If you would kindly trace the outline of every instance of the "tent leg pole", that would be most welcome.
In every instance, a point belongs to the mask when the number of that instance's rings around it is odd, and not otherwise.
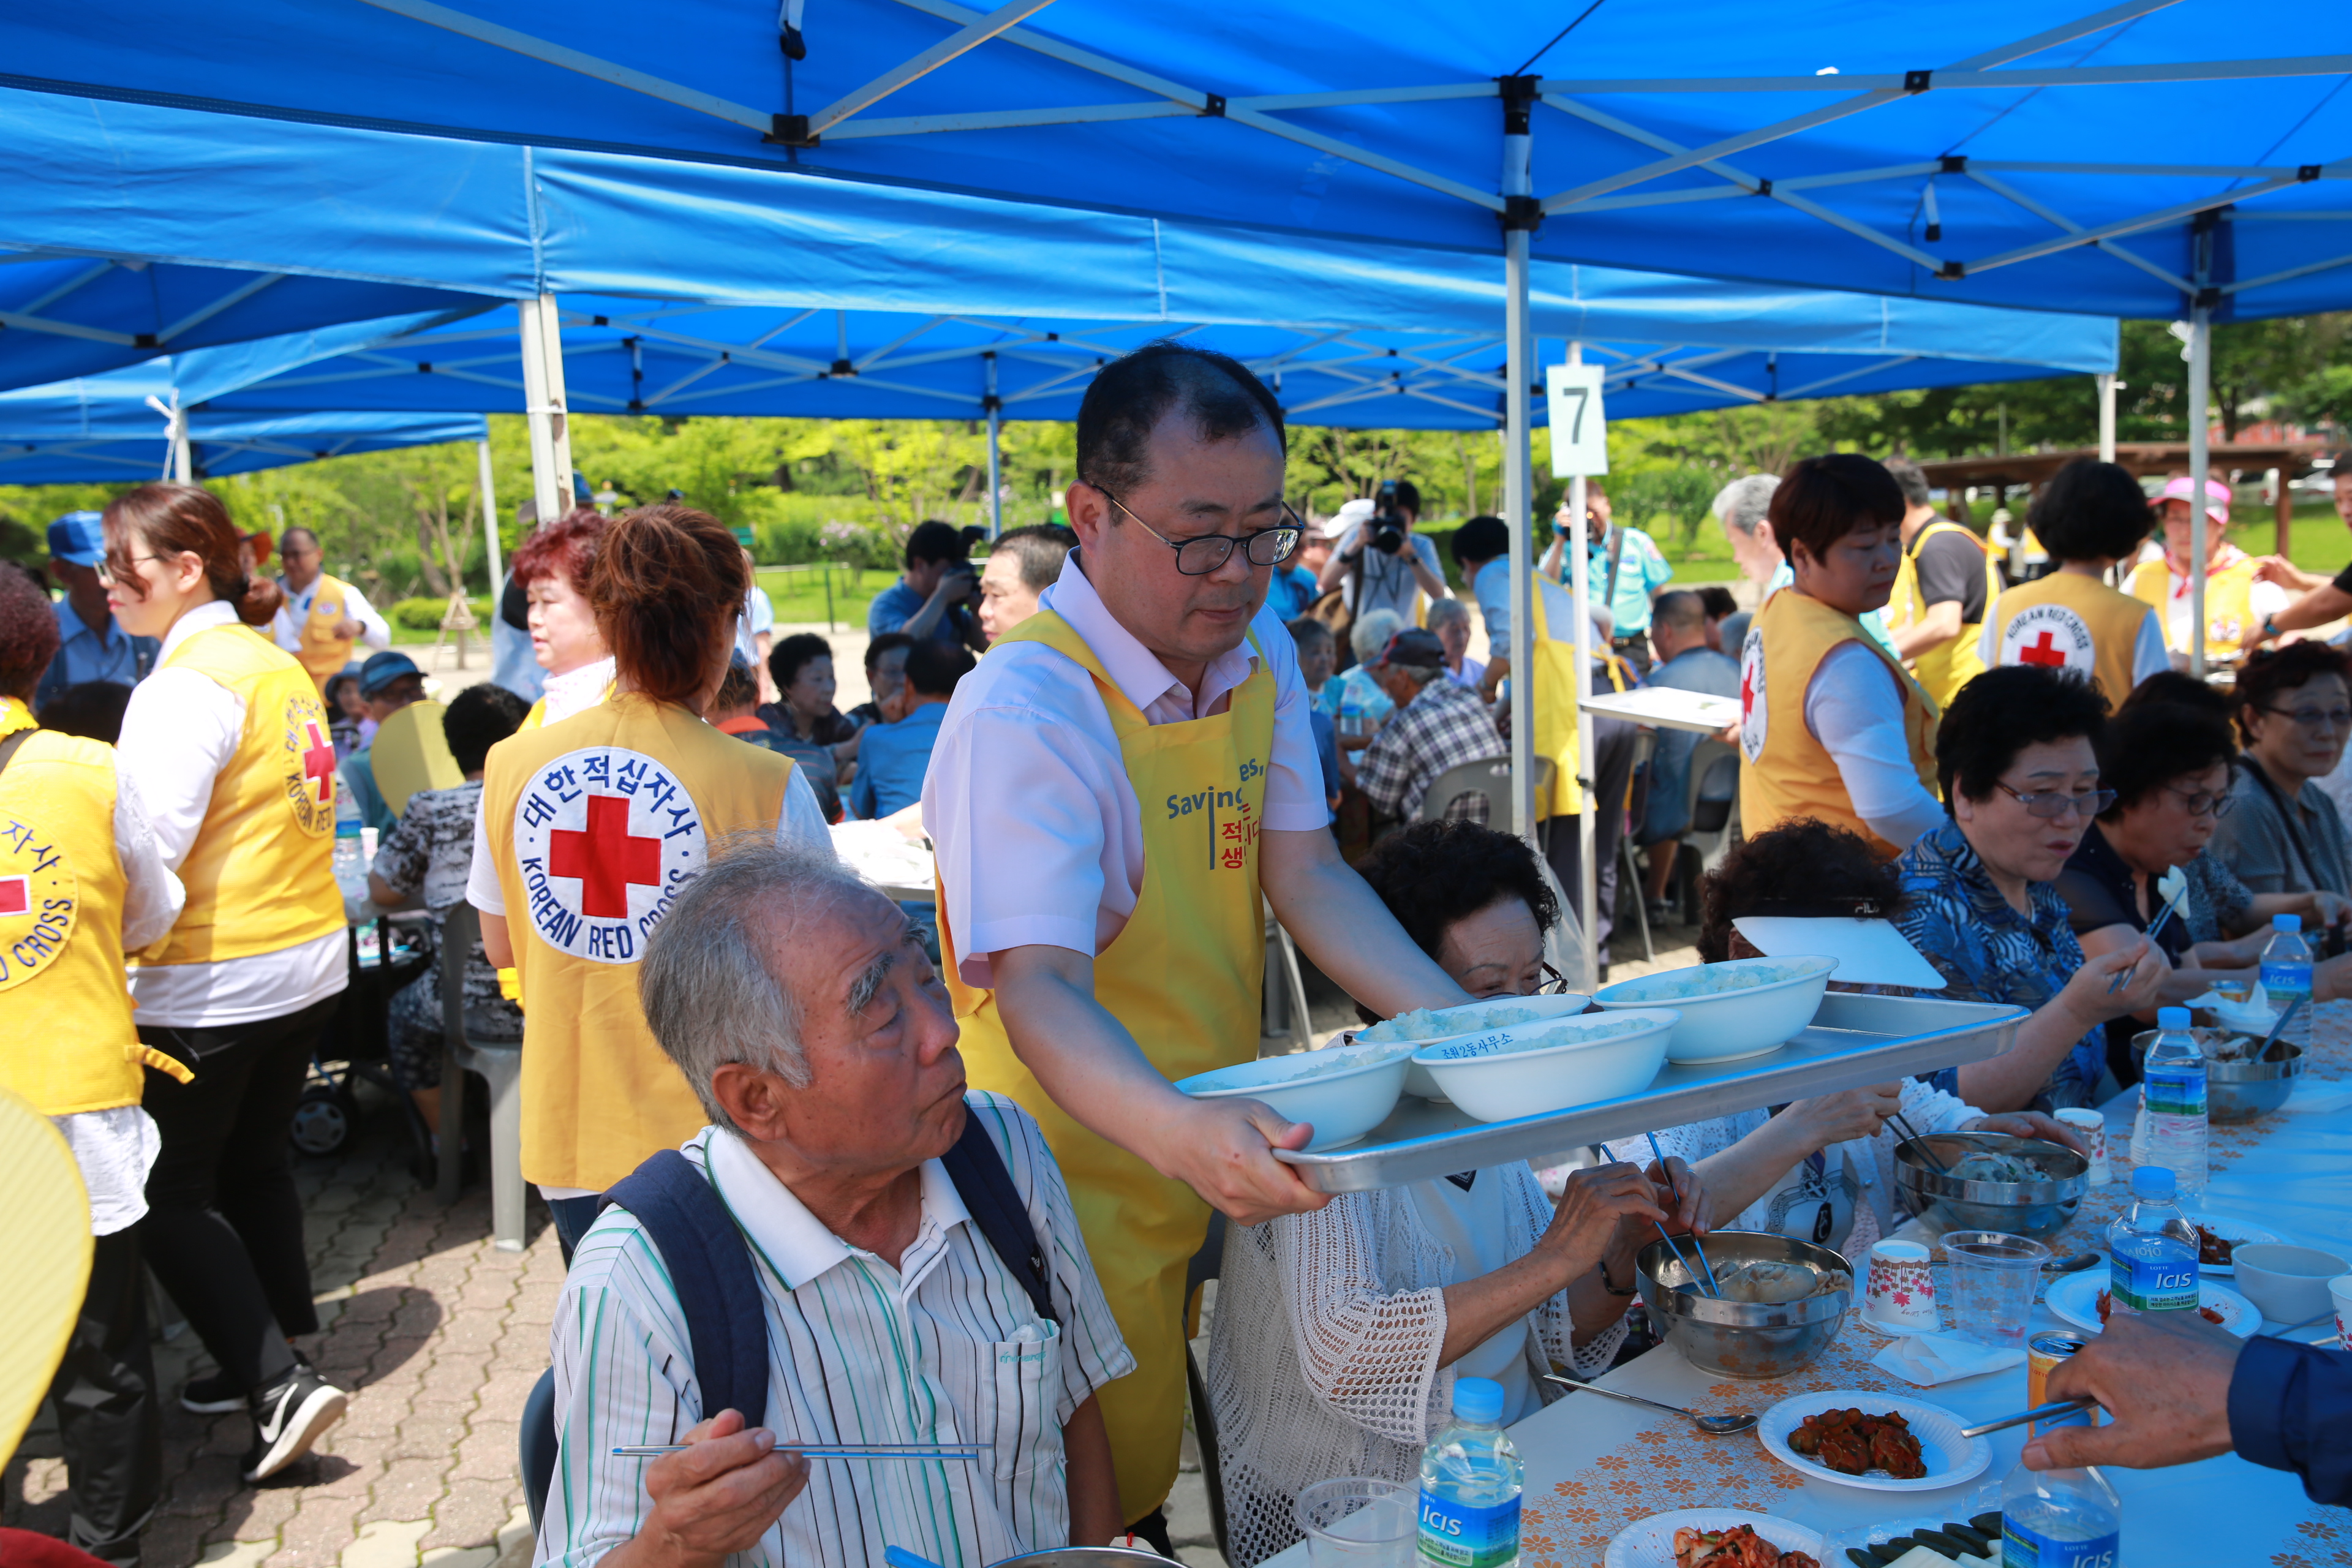
[[[2191,614],[2190,673],[2201,680],[2207,673],[2206,628],[2208,529],[2206,489],[2210,468],[2209,407],[2211,325],[2210,308],[2199,305],[2192,308],[2187,390],[2191,506],[2190,576]]]
[[[1598,986],[1601,960],[1598,901],[1597,826],[1605,804],[1598,797],[1591,723],[1586,716],[1586,705],[1591,693],[1591,664],[1594,653],[1590,596],[1590,540],[1586,523],[1589,492],[1586,476],[1572,476],[1566,502],[1571,521],[1569,541],[1570,574],[1575,617],[1577,752],[1575,761],[1581,800],[1576,826],[1579,838],[1579,885],[1573,891],[1587,936],[1587,960],[1582,983],[1588,991]],[[1580,342],[1569,342],[1568,363],[1582,363]]]
[[[2115,461],[2116,439],[2116,401],[2117,381],[2115,374],[2103,374],[2096,377],[2098,399],[2098,442],[2099,460],[2107,464]]]
[[[1537,833],[1533,713],[1531,492],[1529,458],[1531,349],[1528,333],[1528,235],[1523,230],[1506,234],[1507,390],[1504,458],[1505,512],[1509,527],[1509,699],[1513,832],[1534,844]]]
[[[987,416],[988,536],[992,542],[1003,532],[1001,437],[1001,399],[998,395],[996,354],[992,352],[983,355],[986,375],[986,395],[984,402]]]
[[[521,327],[521,346],[533,468],[535,506],[541,523],[560,518],[572,509],[572,466],[560,333],[554,295],[543,294],[517,303]]]
[[[494,602],[503,589],[503,572],[490,443],[485,439],[478,443],[478,475],[488,591]]]

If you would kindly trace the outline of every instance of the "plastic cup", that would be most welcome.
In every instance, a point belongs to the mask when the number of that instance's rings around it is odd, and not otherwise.
[[[1294,1508],[1295,1521],[1307,1538],[1311,1568],[1412,1568],[1417,1547],[1417,1487],[1374,1479],[1345,1478],[1317,1482],[1301,1490]]]
[[[2352,1351],[2352,1274],[2347,1274],[2329,1280],[2329,1287],[2334,1310],[2334,1323],[2339,1347]]]
[[[2042,1267],[2053,1255],[2048,1247],[2029,1238],[1994,1231],[1953,1231],[1942,1237],[1950,1273],[1950,1291],[1956,1331],[1964,1337],[1988,1345],[2021,1349]]]

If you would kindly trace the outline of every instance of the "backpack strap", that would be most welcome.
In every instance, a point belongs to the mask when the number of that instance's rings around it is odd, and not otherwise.
[[[1023,1285],[1041,1318],[1059,1323],[1052,1300],[1048,1264],[1024,1201],[976,1107],[968,1110],[966,1124],[957,1143],[942,1158],[942,1163],[973,1220],[1012,1274]]]
[[[694,1375],[702,1394],[705,1416],[730,1407],[742,1414],[746,1429],[764,1426],[770,1373],[763,1300],[749,1248],[733,1217],[705,1174],[677,1150],[662,1150],[601,1196],[600,1207],[619,1205],[639,1220],[661,1255],[688,1324]]]

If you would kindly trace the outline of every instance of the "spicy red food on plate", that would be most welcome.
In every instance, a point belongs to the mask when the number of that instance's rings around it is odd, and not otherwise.
[[[1857,1476],[1882,1470],[1895,1479],[1918,1479],[1927,1475],[1920,1445],[1901,1414],[1868,1415],[1857,1408],[1827,1411],[1803,1417],[1802,1424],[1786,1438],[1790,1449],[1839,1473]]]
[[[1751,1525],[1742,1524],[1721,1530],[1676,1529],[1674,1539],[1675,1568],[1821,1568],[1816,1559],[1802,1552],[1785,1552],[1758,1534]]]

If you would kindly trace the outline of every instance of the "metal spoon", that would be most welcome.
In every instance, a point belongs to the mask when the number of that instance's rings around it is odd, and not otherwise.
[[[2073,1273],[2090,1267],[2098,1262],[2100,1256],[2097,1252],[2084,1252],[2048,1261],[2042,1266],[2043,1271],[2053,1275]]]
[[[1685,1416],[1700,1431],[1708,1435],[1729,1436],[1747,1432],[1758,1426],[1759,1417],[1753,1415],[1704,1415],[1678,1407],[1643,1398],[1555,1373],[1546,1373],[1545,1378],[1571,1390],[1598,1394],[1626,1402]]]

